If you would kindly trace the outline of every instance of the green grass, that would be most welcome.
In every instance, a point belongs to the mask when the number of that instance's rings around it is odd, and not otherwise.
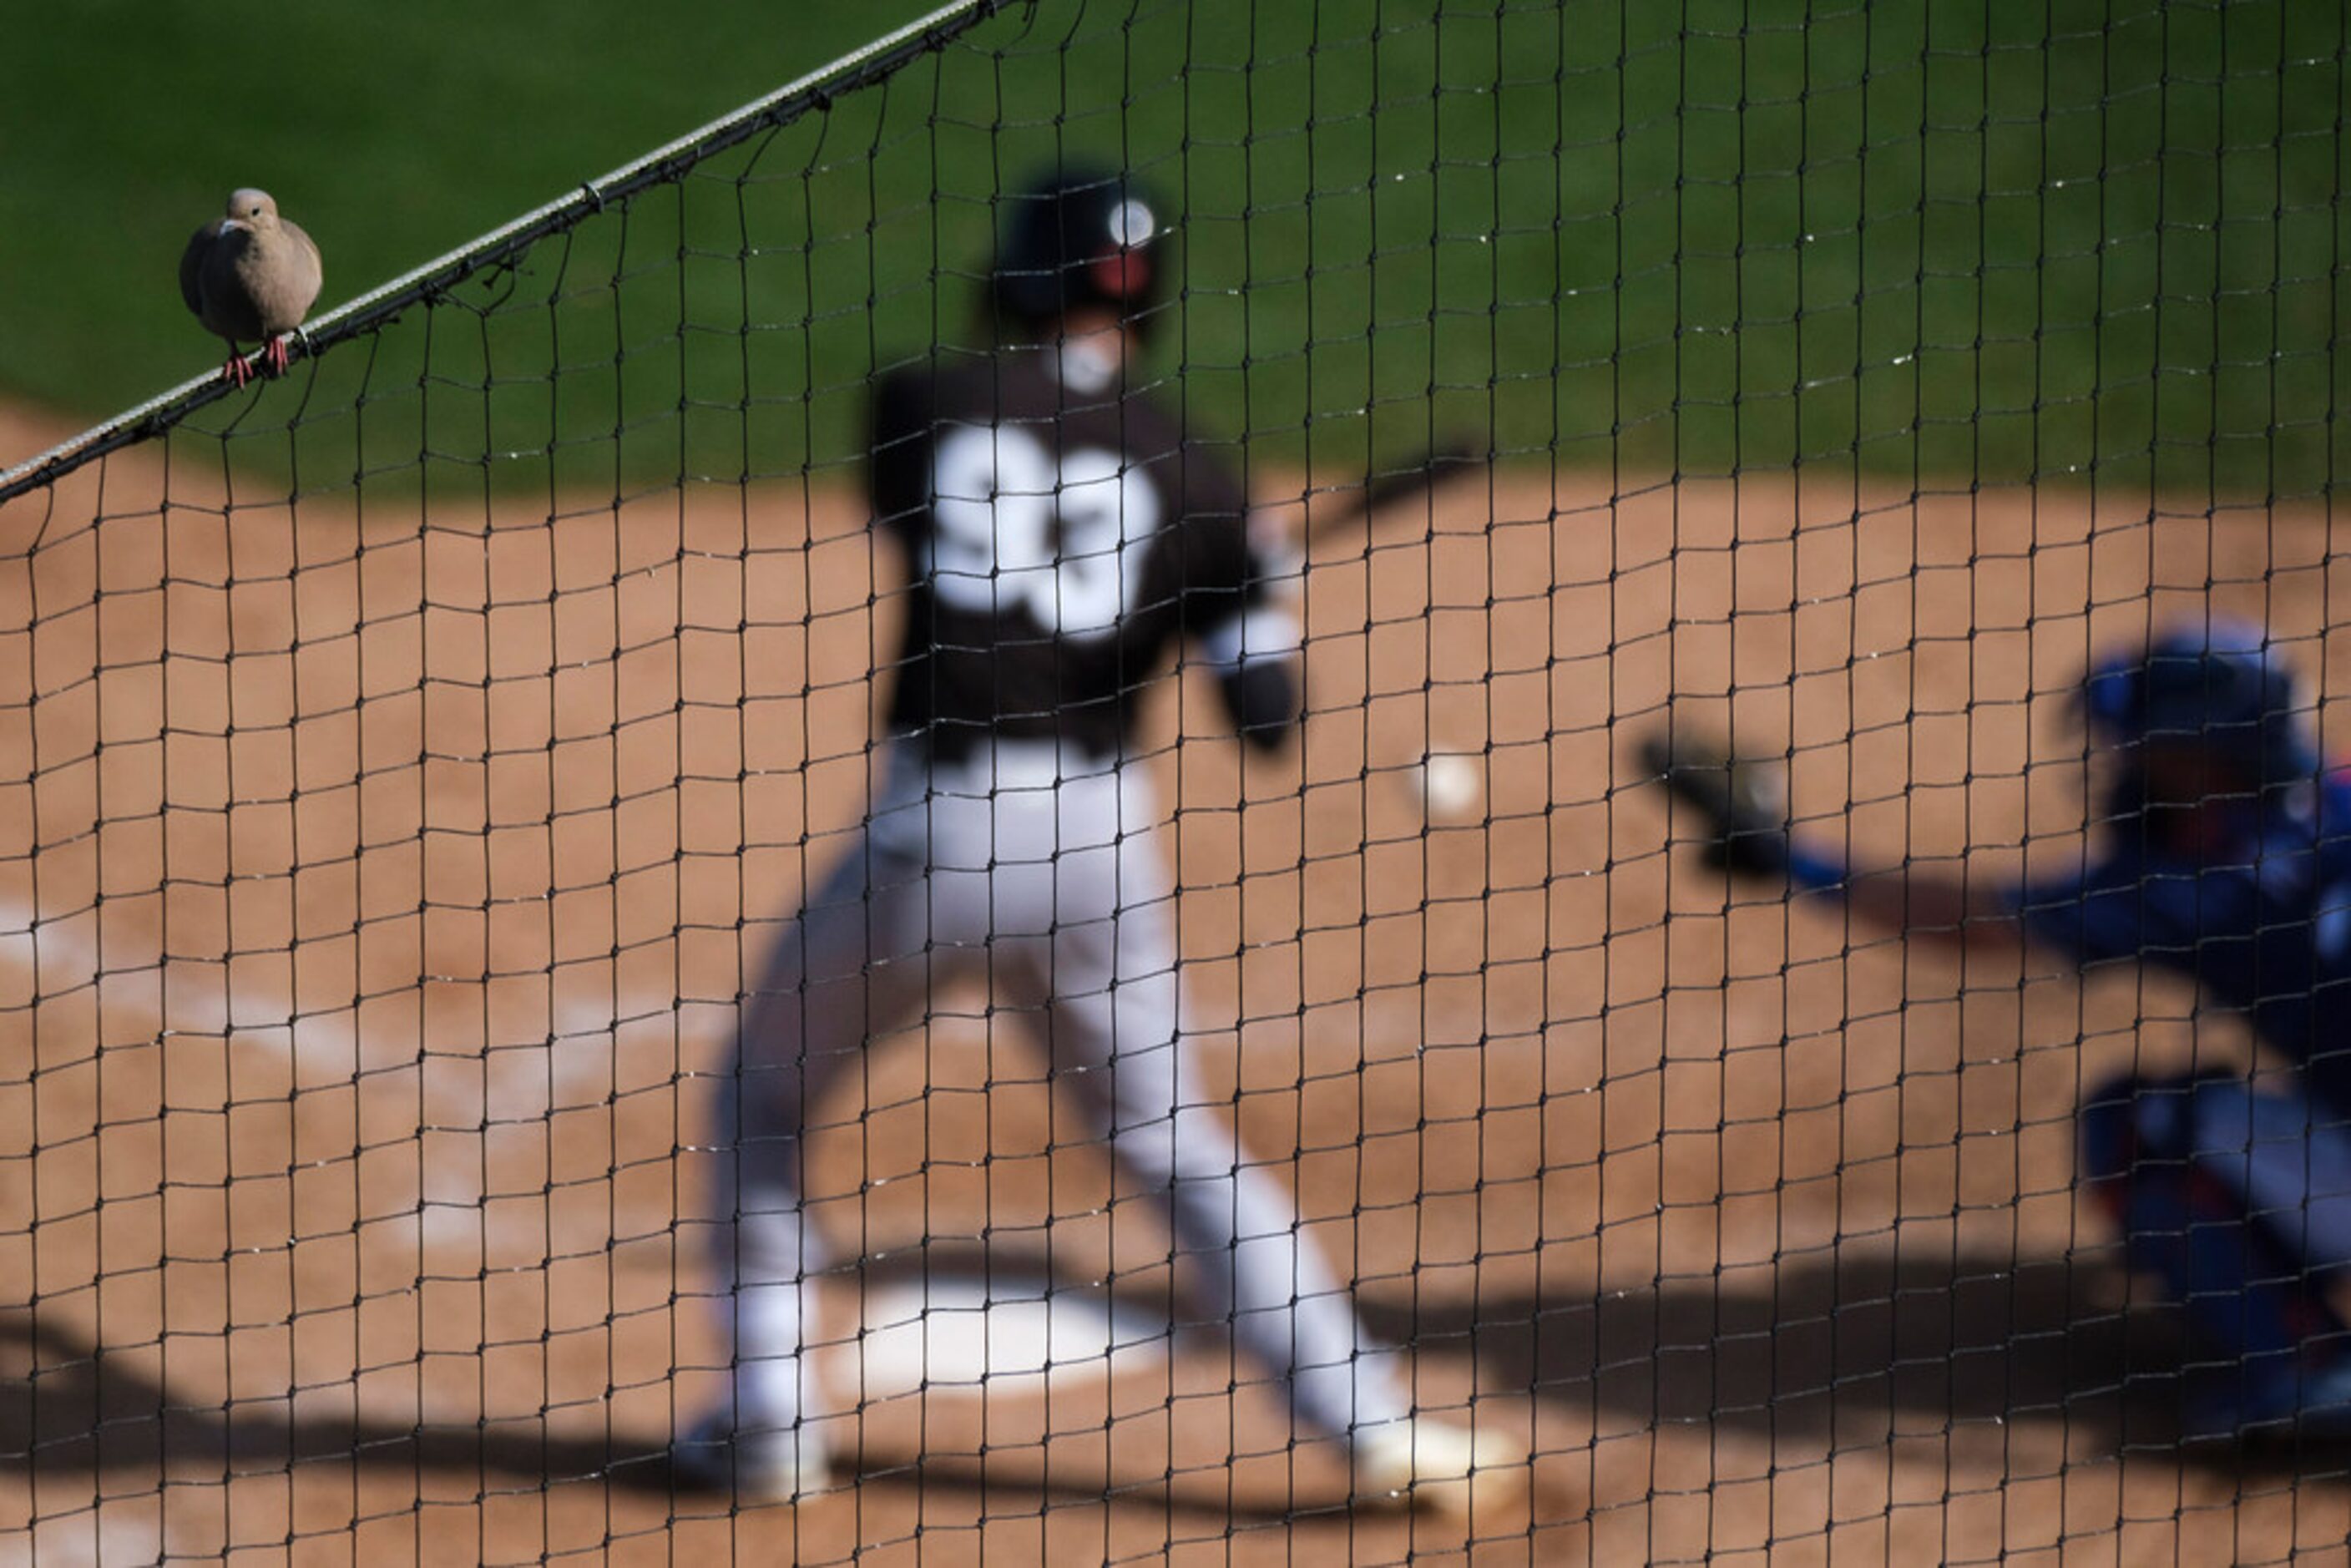
[[[173,278],[181,246],[238,183],[269,187],[326,247],[324,308],[423,262],[928,10],[936,0],[705,0],[674,8],[622,0],[401,0],[393,5],[365,0],[209,0],[196,6],[126,0],[52,0],[14,32],[0,119],[0,391],[96,420],[219,363],[225,350],[185,313]]]
[[[866,377],[935,341],[973,342],[994,194],[1061,149],[1127,162],[1186,213],[1185,299],[1154,349],[1207,428],[1268,459],[1358,464],[1418,444],[1433,425],[1484,425],[1504,449],[1646,473],[1850,465],[1935,485],[2084,476],[2207,495],[2323,492],[2346,457],[2333,413],[2345,391],[2345,15],[2282,0],[1972,0],[1911,6],[1691,0],[1678,6],[1241,0],[1047,1],[993,20],[935,60],[695,171],[266,392],[235,426],[235,451],[255,467],[296,463],[304,487],[609,484],[781,474],[856,459]],[[312,5],[275,58],[144,11],[132,60],[93,41],[120,8],[68,5],[16,76],[63,104],[101,70],[138,112],[39,116],[39,156],[16,158],[0,202],[0,260],[12,284],[6,389],[97,413],[203,366],[212,350],[180,310],[167,275],[183,233],[236,181],[266,181],[329,249],[329,299],[358,290],[707,118],[898,18],[797,5],[789,47],[771,39],[773,7],[710,7],[694,29],[528,6],[474,16],[441,0],[397,8]],[[46,220],[102,191],[139,222]],[[220,431],[243,403],[198,417]]]

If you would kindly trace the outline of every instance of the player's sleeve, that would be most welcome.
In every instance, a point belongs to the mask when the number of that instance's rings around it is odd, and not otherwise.
[[[1196,447],[1185,453],[1187,470],[1184,525],[1186,534],[1186,629],[1211,674],[1238,735],[1259,749],[1280,749],[1296,727],[1303,712],[1297,659],[1301,642],[1296,607],[1303,564],[1251,539],[1245,496],[1209,452]]]
[[[2207,906],[2217,891],[2193,864],[2168,864],[2126,852],[2087,861],[2078,873],[2024,883],[2011,893],[2014,908],[2027,933],[2036,940],[2066,952],[2083,964],[2125,958],[2191,965],[2199,937],[2218,912]]]
[[[929,477],[925,458],[935,402],[934,376],[925,369],[907,368],[884,376],[876,386],[871,408],[868,449],[868,484],[876,526],[904,533],[926,507]]]

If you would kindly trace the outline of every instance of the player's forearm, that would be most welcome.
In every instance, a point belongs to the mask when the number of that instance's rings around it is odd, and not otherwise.
[[[1252,747],[1268,751],[1281,749],[1299,724],[1302,708],[1298,674],[1300,637],[1296,619],[1285,603],[1259,603],[1209,630],[1201,639],[1202,652],[1217,678],[1217,687],[1237,733]]]
[[[1856,870],[1837,885],[1847,907],[1867,922],[1910,937],[1949,943],[2015,945],[2025,938],[2014,908],[1997,887],[1959,873],[1916,865],[1896,865],[1881,870]]]
[[[2021,942],[2022,927],[2005,889],[1970,883],[1962,874],[1914,863],[1881,870],[1850,868],[1842,849],[1826,841],[1819,829],[1802,830],[1791,822],[1782,769],[1769,764],[1737,758],[1700,736],[1653,731],[1635,749],[1636,764],[1696,813],[1704,831],[1698,840],[1709,862],[1732,872],[1781,880],[1794,893],[1837,895],[1863,921],[1907,935],[1970,944]]]
[[[2000,889],[1961,873],[1913,864],[1874,870],[1854,870],[1792,838],[1790,875],[1792,885],[1838,894],[1849,910],[1865,921],[1911,938],[1970,945],[2013,945],[2022,941],[2022,931],[2011,904]]]

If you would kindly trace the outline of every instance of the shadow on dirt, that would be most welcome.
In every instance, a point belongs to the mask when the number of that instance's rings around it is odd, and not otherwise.
[[[1735,1430],[1811,1454],[2038,1422],[2060,1427],[2069,1454],[2150,1452],[2236,1471],[2289,1471],[2345,1459],[2343,1445],[2197,1443],[2180,1448],[2181,1412],[2194,1401],[2226,1398],[2231,1368],[2194,1363],[2172,1311],[2144,1300],[2123,1311],[2127,1284],[2111,1253],[2074,1260],[1960,1252],[1907,1256],[1855,1247],[1716,1275],[1664,1279],[1654,1286],[1552,1300],[1488,1297],[1472,1305],[1369,1303],[1366,1316],[1383,1335],[1432,1353],[1473,1356],[1482,1389],[1520,1392],[1570,1408],[1601,1434],[1672,1426]]]
[[[2119,1311],[2124,1288],[2111,1263],[1964,1253],[1907,1257],[1856,1248],[1715,1275],[1664,1279],[1654,1286],[1549,1300],[1489,1297],[1471,1305],[1368,1298],[1364,1315],[1382,1337],[1416,1345],[1422,1355],[1473,1357],[1480,1387],[1562,1406],[1606,1434],[1674,1426],[1739,1429],[1794,1450],[1840,1450],[1911,1437],[2037,1422],[2060,1426],[2073,1453],[2173,1450],[2185,1392],[2223,1373],[2189,1365],[2168,1313],[2144,1306]],[[295,1414],[284,1400],[224,1409],[185,1403],[153,1375],[153,1348],[110,1351],[22,1311],[0,1313],[0,1473],[81,1473],[137,1468],[221,1476],[276,1472],[314,1461],[672,1490],[665,1432],[553,1432],[537,1417],[464,1426],[402,1426],[368,1416]],[[2307,1470],[2315,1449],[2201,1445],[2185,1451],[2199,1462],[2248,1471]],[[984,1278],[1029,1278],[1040,1260],[989,1253]],[[948,1266],[972,1267],[976,1252],[950,1249]]]
[[[251,1401],[227,1410],[187,1403],[154,1375],[154,1347],[122,1352],[95,1345],[77,1331],[37,1322],[33,1312],[0,1312],[0,1472],[66,1475],[131,1469],[219,1478],[281,1472],[303,1464],[355,1464],[414,1471],[542,1478],[550,1485],[582,1479],[662,1490],[672,1483],[665,1434],[612,1432],[601,1437],[550,1434],[541,1419],[501,1421],[463,1426],[399,1425],[362,1416],[294,1414],[288,1401]]]

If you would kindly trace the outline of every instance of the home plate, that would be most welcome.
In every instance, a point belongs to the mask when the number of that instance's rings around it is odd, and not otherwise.
[[[1109,1375],[1113,1360],[1165,1359],[1169,1332],[1167,1321],[1131,1308],[1114,1307],[1101,1287],[1060,1285],[1040,1273],[998,1270],[987,1274],[935,1271],[869,1282],[864,1293],[862,1333],[853,1344],[864,1396],[872,1400],[925,1390],[987,1387],[996,1391],[1024,1379],[1061,1385],[1063,1378]]]
[[[1041,1461],[1044,1443],[1088,1436],[1100,1444],[1117,1416],[1164,1406],[1169,1392],[1171,1329],[1165,1314],[1113,1302],[1104,1287],[1056,1281],[1037,1268],[924,1269],[900,1270],[868,1268],[859,1322],[824,1334],[816,1372],[831,1409],[853,1413],[865,1469],[918,1458],[987,1458],[992,1471],[1027,1448]]]

